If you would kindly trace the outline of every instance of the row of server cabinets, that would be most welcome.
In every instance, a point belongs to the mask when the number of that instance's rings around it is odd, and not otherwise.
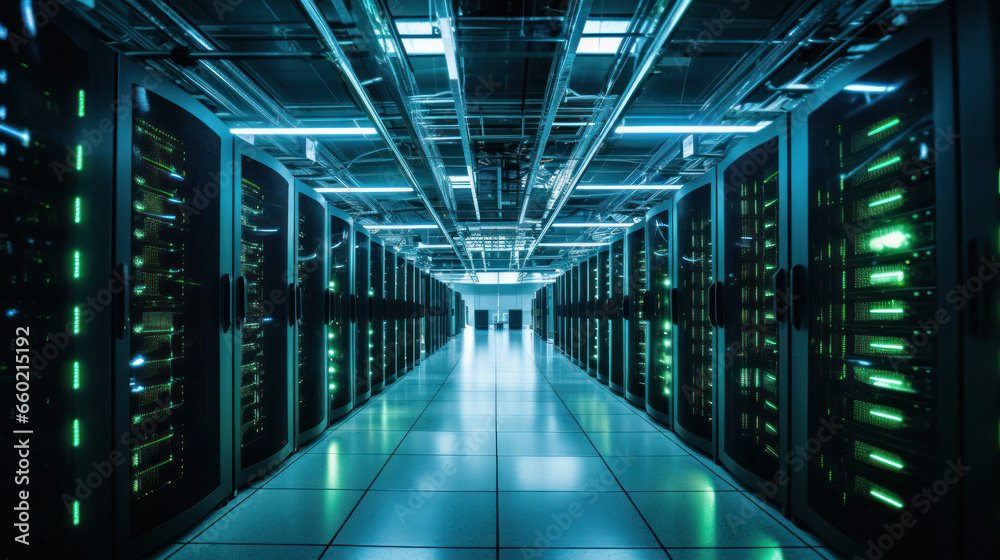
[[[135,557],[163,543],[283,461],[294,449],[417,364],[423,347],[429,353],[439,349],[454,331],[448,319],[452,291],[403,258],[299,181],[273,158],[230,134],[228,128],[202,105],[159,76],[139,69],[69,23],[68,15],[4,45],[0,68],[0,95],[4,111],[0,142],[0,268],[3,272],[3,327],[15,358],[1,364],[5,389],[20,396],[9,414],[25,444],[8,452],[24,473],[15,479],[14,492],[25,504],[11,552],[18,556],[86,550],[87,557]],[[10,31],[24,28],[19,11],[8,5],[0,22]]]
[[[743,141],[712,171],[688,183],[606,247],[564,272],[554,284],[555,343],[570,359],[721,464],[748,487],[844,553],[861,557],[997,557],[1000,384],[998,357],[998,178],[996,44],[989,32],[986,4],[978,4],[979,12],[941,9],[878,48],[804,101],[797,110]],[[949,29],[963,29],[961,42]]]

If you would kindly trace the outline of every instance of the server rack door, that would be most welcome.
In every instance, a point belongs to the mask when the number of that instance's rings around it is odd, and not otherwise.
[[[561,302],[562,276],[560,275],[556,280],[553,291],[553,336],[556,349],[562,351],[561,336]]]
[[[406,276],[405,259],[399,255],[395,255],[396,283],[395,306],[396,336],[394,340],[393,350],[395,358],[397,378],[405,373],[406,369],[405,343],[407,330],[406,325],[407,310],[406,285]]]
[[[405,340],[406,352],[406,361],[407,369],[412,368],[415,363],[414,359],[416,318],[416,307],[415,298],[416,294],[414,273],[414,269],[412,263],[406,262],[406,294],[407,298],[406,315],[406,336]]]
[[[354,377],[353,360],[355,343],[351,318],[351,308],[353,239],[352,240],[353,220],[347,214],[331,206],[329,208],[329,248],[329,274],[328,281],[330,317],[328,328],[326,353],[328,357],[327,364],[328,391],[330,399],[328,416],[331,420],[335,420],[353,409],[354,389]]]
[[[627,290],[626,317],[626,340],[625,395],[628,400],[639,406],[645,407],[646,380],[648,351],[648,323],[643,313],[646,290],[646,278],[647,256],[644,224],[637,224],[626,231],[625,241]]]
[[[430,298],[430,281],[429,277],[425,271],[418,270],[419,278],[419,291],[420,295],[419,299],[420,311],[420,329],[417,331],[419,336],[417,349],[420,354],[420,361],[430,352]]]
[[[574,266],[572,276],[572,303],[571,314],[572,318],[571,327],[571,339],[572,357],[577,366],[581,366],[585,369],[585,365],[581,358],[581,348],[585,346],[582,329],[583,321],[583,314],[581,310],[581,305],[586,284],[583,272],[583,263]]]
[[[386,386],[395,381],[397,374],[397,369],[395,352],[396,340],[395,298],[396,290],[396,254],[386,248],[384,263],[384,276],[383,313],[384,344],[382,352],[383,360],[383,368]]]
[[[17,439],[30,438],[30,476],[14,475],[5,490],[30,493],[30,530],[15,526],[7,535],[27,539],[31,551],[40,557],[84,550],[103,557],[112,555],[112,484],[79,488],[78,481],[93,471],[93,463],[107,460],[114,432],[109,399],[113,393],[128,394],[124,379],[112,377],[108,335],[113,326],[112,296],[122,292],[123,275],[112,271],[112,221],[99,214],[112,206],[112,141],[90,142],[81,133],[99,130],[101,121],[114,122],[114,54],[99,41],[68,26],[64,17],[37,28],[36,34],[15,50],[13,36],[0,49],[8,84],[4,90],[6,152],[0,158],[5,173],[0,178],[0,219],[4,234],[0,268],[4,274],[0,320],[5,338],[5,356],[1,364],[9,422],[17,430],[33,430],[29,436],[4,432],[4,464],[12,467],[20,461]],[[13,32],[24,28],[19,3],[7,2],[0,9],[0,21]],[[11,542],[11,552],[26,546]]]
[[[598,322],[597,327],[598,332],[597,337],[598,363],[597,367],[598,379],[603,383],[608,384],[610,376],[610,363],[609,359],[610,339],[610,311],[611,291],[610,262],[610,248],[603,248],[598,255],[598,295],[595,301],[597,307],[596,312]],[[544,300],[545,287],[541,291]]]
[[[292,308],[286,300],[283,305],[274,305],[272,294],[277,293],[286,298],[292,295],[289,284],[295,255],[293,248],[296,237],[296,195],[292,177],[279,162],[240,140],[234,153],[236,206],[239,210],[239,223],[235,225],[236,252],[233,265],[238,271],[235,287],[234,372],[240,372],[232,377],[235,487],[240,487],[263,465],[271,461],[280,461],[291,453],[294,443],[295,425],[294,415],[296,367],[295,322],[288,312]]]
[[[598,337],[598,330],[597,301],[600,290],[600,275],[596,253],[587,262],[587,296],[585,309],[586,313],[586,324],[587,344],[585,361],[588,373],[593,377],[598,377],[598,360],[599,356]]]
[[[612,281],[610,339],[610,374],[609,385],[614,392],[623,393],[625,381],[625,335],[624,324],[625,320],[624,307],[625,273],[624,237],[619,237],[611,243],[611,259],[610,272]]]
[[[509,327],[511,331],[523,329],[523,324],[522,309],[509,309],[508,313]]]
[[[384,290],[384,266],[385,252],[383,244],[374,240],[370,240],[369,252],[370,283],[368,293],[369,327],[368,358],[372,395],[380,392],[384,387],[384,364],[382,356],[384,347],[384,310],[382,305]]]
[[[355,321],[355,404],[364,403],[371,395],[372,388],[371,381],[371,363],[369,359],[372,345],[371,329],[369,312],[370,264],[370,238],[367,232],[356,224],[354,236],[354,287],[353,310]]]
[[[674,428],[682,438],[711,455],[715,455],[715,385],[714,381],[715,351],[714,302],[709,293],[715,282],[714,250],[715,182],[714,170],[709,177],[696,179],[680,190],[675,197],[673,274],[678,290],[674,345]]]
[[[329,233],[327,229],[329,215],[325,198],[300,182],[298,186],[298,249],[297,278],[298,290],[295,301],[296,313],[299,317],[296,330],[298,353],[296,395],[297,406],[296,425],[296,447],[314,437],[326,428],[328,421],[329,390],[327,380],[327,326],[329,322],[327,292],[328,251]]]
[[[744,140],[718,168],[719,240],[716,259],[720,282],[717,295],[720,334],[716,371],[720,372],[718,395],[719,455],[724,465],[739,478],[752,487],[787,476],[787,463],[778,459],[788,453],[788,343],[786,286],[788,253],[786,212],[788,178],[787,119],[782,118],[764,130]],[[787,504],[787,485],[777,485],[767,498],[781,505]]]
[[[649,303],[649,366],[645,407],[648,414],[665,425],[672,425],[673,365],[674,354],[673,345],[674,308],[673,301],[679,294],[671,279],[671,265],[672,247],[671,228],[674,204],[672,200],[655,207],[646,216],[646,245],[648,249]]]
[[[916,518],[918,529],[893,542],[892,553],[905,557],[952,557],[959,519],[959,491],[937,496],[933,507],[924,507],[920,493],[938,481],[959,455],[959,378],[955,362],[961,323],[948,317],[959,310],[947,294],[966,279],[955,258],[962,252],[956,235],[955,149],[941,149],[940,131],[954,130],[949,12],[941,9],[850,68],[834,95],[812,111],[793,118],[793,208],[808,208],[808,223],[795,225],[792,284],[794,295],[802,297],[792,308],[795,342],[793,360],[795,403],[805,403],[793,413],[793,447],[821,434],[828,441],[794,478],[793,512],[836,547],[850,554],[866,554],[871,542],[882,542],[887,526],[908,518]],[[887,84],[885,91],[863,93],[847,84]]]
[[[198,102],[168,84],[161,83],[125,60],[119,59],[119,98],[128,100],[120,109],[117,137],[116,264],[120,272],[128,271],[129,287],[121,295],[114,365],[117,393],[114,434],[145,434],[125,441],[116,438],[116,450],[130,461],[115,474],[117,532],[122,555],[147,550],[201,517],[232,492],[232,403],[231,301],[229,289],[233,271],[233,230],[232,139],[223,123]],[[143,84],[160,83],[155,89]]]

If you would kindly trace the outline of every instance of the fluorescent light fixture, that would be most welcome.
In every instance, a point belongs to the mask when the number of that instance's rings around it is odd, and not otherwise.
[[[360,224],[370,230],[398,230],[421,229],[436,229],[439,227],[435,224]]]
[[[611,243],[609,242],[560,242],[546,243],[538,243],[538,246],[543,247],[596,247],[608,245]]]
[[[412,192],[412,187],[363,187],[355,188],[333,187],[315,188],[317,193],[338,193],[343,194],[366,193],[395,193]]]
[[[844,87],[845,92],[846,91],[865,93],[885,93],[893,91],[897,89],[893,86],[870,84],[851,84]]]
[[[759,131],[771,122],[767,121],[752,125],[637,125],[633,126],[621,125],[615,129],[615,134],[710,134],[733,133],[746,133]]]
[[[428,244],[418,243],[417,249],[451,249],[453,245],[447,244]]]
[[[617,222],[593,222],[589,223],[585,222],[568,222],[564,223],[553,223],[551,227],[574,228],[607,227],[629,227],[635,224],[632,222],[627,222],[623,223]]]
[[[584,23],[583,35],[604,34],[626,34],[630,20],[628,19],[619,19],[603,20],[598,19],[594,20],[589,20]]]
[[[577,54],[592,55],[612,55],[617,53],[628,29],[629,19],[607,20],[596,20],[589,20],[585,22],[581,38],[576,51]],[[590,37],[586,35],[617,35],[622,36],[610,36]]]
[[[659,190],[678,190],[682,188],[683,184],[647,185],[579,185],[574,190]]]
[[[424,38],[402,37],[401,42],[407,54],[412,55],[441,55],[445,54],[445,50],[444,41],[440,38]]]
[[[317,136],[328,135],[367,135],[376,134],[376,129],[372,127],[295,127],[291,128],[230,128],[231,134],[246,135],[283,135],[290,136],[313,135]]]
[[[397,30],[401,36],[414,35],[434,35],[434,26],[432,22],[427,20],[397,20],[396,22]]]
[[[449,176],[450,181],[453,189],[472,189],[472,185],[470,175],[464,176]]]
[[[457,44],[452,28],[452,22],[451,18],[442,18],[440,22],[441,40],[444,47],[450,46],[455,47]],[[457,66],[457,55],[452,47],[451,52],[445,52],[446,65],[450,81],[459,81],[459,74]]]

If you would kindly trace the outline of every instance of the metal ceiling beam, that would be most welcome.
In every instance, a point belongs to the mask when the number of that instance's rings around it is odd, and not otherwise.
[[[350,91],[360,104],[362,110],[371,122],[379,135],[385,142],[393,158],[407,183],[412,187],[443,235],[452,246],[464,267],[465,263],[462,254],[447,228],[434,208],[423,189],[411,171],[408,163],[396,145],[367,92],[355,73],[348,58],[340,47],[331,29],[322,12],[313,0],[296,0],[296,2],[305,13],[312,27],[327,50],[330,60],[341,75]]]
[[[525,253],[523,263],[527,263],[531,255],[554,221],[559,212],[569,199],[570,194],[583,177],[589,165],[601,147],[604,140],[611,132],[646,78],[649,71],[659,58],[661,50],[674,33],[693,0],[676,0],[668,10],[666,6],[668,0],[658,0],[651,8],[650,14],[665,14],[641,59],[637,61],[636,67],[609,114],[602,116],[601,123],[589,128],[598,129],[591,136],[580,143],[574,153],[576,163],[571,173],[559,175],[565,178],[554,208],[545,221],[540,232]],[[627,41],[623,41],[623,50],[628,48]],[[617,81],[613,71],[609,79]],[[610,81],[604,90],[609,90]],[[618,59],[628,59],[627,55]]]
[[[438,19],[438,23],[443,45],[450,86],[454,100],[455,110],[467,171],[470,177],[472,198],[477,220],[481,219],[477,193],[478,185],[473,146],[471,142],[467,118],[467,106],[464,83],[464,69],[457,57],[458,47],[454,28],[455,20],[451,0],[436,0],[434,4]]]
[[[527,178],[524,199],[518,221],[518,225],[524,221],[540,163],[546,149],[547,143],[559,108],[567,92],[578,47],[592,4],[592,0],[576,0],[569,10],[567,22],[568,33],[567,40],[560,44],[557,60],[546,87],[543,109]]]

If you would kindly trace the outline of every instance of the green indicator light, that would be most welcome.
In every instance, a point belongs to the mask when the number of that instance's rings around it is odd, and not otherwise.
[[[903,385],[902,380],[884,378],[880,377],[875,377],[873,376],[868,379],[874,384],[880,386],[898,387]]]
[[[336,385],[334,384],[330,384],[329,386],[329,390],[331,390],[331,391],[336,389]]]
[[[775,427],[769,423],[765,423],[765,428],[768,432],[776,435],[777,431]]]
[[[896,350],[904,350],[904,345],[881,343],[869,343],[871,348],[885,349]]]
[[[902,418],[898,416],[883,412],[874,410],[868,411],[871,415],[890,420],[897,422],[902,422]]]
[[[73,334],[80,334],[80,307],[74,307],[73,318]]]
[[[897,462],[891,460],[887,458],[881,456],[874,453],[869,454],[869,456],[872,459],[879,462],[897,469],[902,469],[903,465]]]
[[[902,508],[904,504],[882,493],[877,490],[871,490],[870,493],[871,495],[880,500],[897,508]]]
[[[335,338],[333,337],[335,336],[331,333],[332,334],[328,334],[328,338],[331,339]]]
[[[871,280],[876,281],[902,281],[904,277],[904,273],[901,271],[893,271],[895,272],[890,272],[871,274],[870,276]]]
[[[901,156],[896,156],[883,162],[877,164],[867,169],[868,172],[872,172],[889,166],[899,162],[902,160]]]
[[[909,237],[908,235],[898,231],[895,231],[872,239],[869,244],[870,248],[875,251],[881,251],[887,249],[898,249],[905,245]]]
[[[332,356],[333,354],[334,356],[334,351],[329,349],[328,354]]]
[[[77,279],[80,277],[80,251],[76,251],[74,254],[74,262],[73,277]]]
[[[80,362],[74,362],[73,367],[73,390],[79,389],[80,383]]]
[[[869,313],[876,314],[900,314],[904,313],[904,309],[898,308],[888,308],[884,309],[871,309]]]
[[[893,202],[902,198],[902,194],[898,194],[892,196],[875,201],[869,203],[868,207],[875,207],[879,206]]]
[[[83,166],[83,145],[77,145],[76,150],[76,170],[82,170]]]
[[[73,525],[79,525],[80,521],[80,503],[77,499],[73,504]]]
[[[85,91],[82,89],[78,91],[78,117],[85,117]]]
[[[890,121],[882,125],[876,127],[867,133],[867,136],[872,136],[897,125],[901,122],[899,118],[895,118]]]
[[[777,202],[777,199],[775,199],[764,204],[764,208],[765,208],[769,207]]]
[[[81,223],[81,198],[76,196],[75,201],[75,206],[74,223]]]
[[[765,401],[765,405],[769,408],[776,410],[778,409],[776,405],[769,401]]]
[[[80,424],[79,419],[74,419],[73,424],[73,447],[79,447],[80,441]]]

